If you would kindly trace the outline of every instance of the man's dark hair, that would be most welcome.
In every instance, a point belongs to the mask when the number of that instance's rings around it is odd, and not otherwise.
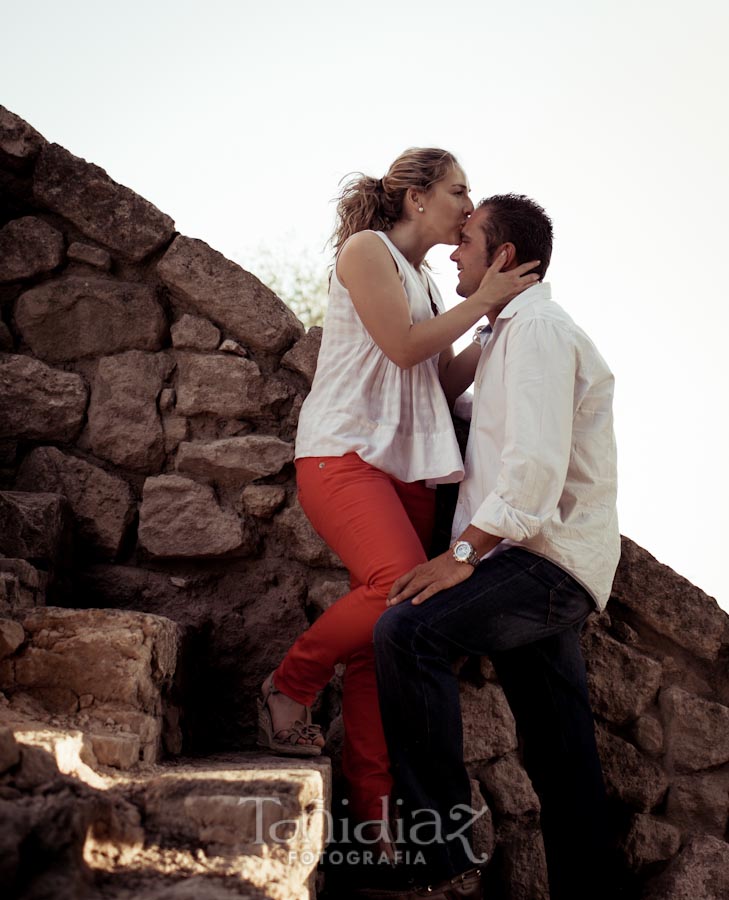
[[[543,280],[551,258],[553,238],[552,221],[540,205],[523,195],[506,194],[491,196],[480,201],[477,207],[486,209],[489,214],[488,219],[483,226],[486,234],[487,250],[490,256],[493,249],[506,242],[514,243],[518,264],[538,259],[541,264],[534,270]]]

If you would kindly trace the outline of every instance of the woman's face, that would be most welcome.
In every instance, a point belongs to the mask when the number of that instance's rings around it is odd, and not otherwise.
[[[469,196],[470,188],[464,172],[459,166],[453,166],[443,179],[432,186],[424,196],[421,204],[424,208],[424,217],[432,228],[438,243],[459,244],[461,229],[475,208]]]

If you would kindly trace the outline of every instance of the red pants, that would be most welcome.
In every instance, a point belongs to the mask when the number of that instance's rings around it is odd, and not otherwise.
[[[344,735],[343,771],[350,788],[350,807],[357,820],[382,819],[382,796],[389,797],[392,783],[380,715],[375,673],[372,635],[374,624],[385,609],[386,598],[393,581],[416,565],[425,561],[434,523],[435,492],[421,482],[405,483],[363,462],[354,452],[341,457],[300,458],[296,463],[299,500],[313,526],[349,570],[351,591],[328,608],[294,644],[274,674],[276,687],[302,704],[311,705],[317,694],[331,679],[336,663],[346,663],[343,690]]]

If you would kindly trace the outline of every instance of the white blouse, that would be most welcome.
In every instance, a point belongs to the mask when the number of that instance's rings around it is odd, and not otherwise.
[[[439,382],[437,355],[407,369],[401,369],[384,354],[362,324],[347,290],[338,279],[335,266],[332,273],[321,347],[312,388],[301,409],[295,451],[296,458],[319,456],[341,456],[354,451],[364,461],[404,482],[425,480],[431,484],[457,482],[463,478],[464,469],[447,402]],[[382,231],[374,231],[392,254],[408,300],[412,322],[417,323],[433,317],[431,297],[440,314],[445,310],[435,283],[425,268],[419,273]]]

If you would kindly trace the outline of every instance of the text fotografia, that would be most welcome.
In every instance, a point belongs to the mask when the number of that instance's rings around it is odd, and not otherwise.
[[[305,865],[312,865],[320,859],[315,847],[330,844],[337,833],[337,848],[328,854],[328,863],[334,865],[375,864],[388,862],[388,856],[379,850],[378,841],[389,839],[395,846],[395,862],[410,865],[426,862],[422,848],[433,844],[459,841],[471,862],[475,865],[486,863],[487,856],[478,857],[473,853],[468,837],[473,826],[488,810],[486,804],[477,810],[465,804],[459,804],[450,809],[447,820],[433,809],[420,809],[410,812],[411,823],[408,828],[401,817],[389,815],[387,798],[382,798],[383,819],[375,819],[355,824],[344,818],[337,820],[319,799],[313,803],[307,818],[276,818],[276,807],[281,808],[284,804],[278,797],[247,797],[238,799],[238,804],[255,804],[255,844],[298,845],[298,849],[288,851],[289,862],[297,861]],[[391,820],[393,824],[389,830],[386,823]],[[346,849],[348,845],[354,845],[355,849]]]

